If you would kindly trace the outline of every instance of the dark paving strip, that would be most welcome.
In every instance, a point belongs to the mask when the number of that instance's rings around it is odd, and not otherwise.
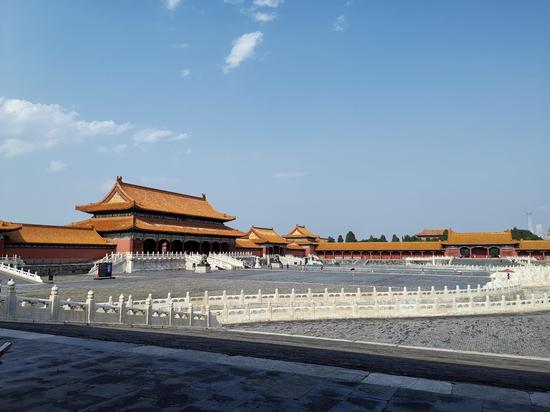
[[[550,391],[550,362],[536,360],[423,350],[417,349],[392,347],[350,342],[313,339],[290,336],[255,334],[217,330],[183,330],[173,331],[154,329],[92,327],[73,325],[20,323],[16,322],[0,322],[0,328],[5,328],[82,338],[124,342],[165,347],[220,353],[232,356],[248,356],[294,362],[316,364],[391,374],[457,382],[465,382],[512,388],[529,391]]]

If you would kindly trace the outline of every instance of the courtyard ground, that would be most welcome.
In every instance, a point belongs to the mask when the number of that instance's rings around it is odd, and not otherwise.
[[[472,274],[455,274],[441,271],[429,274],[408,273],[406,268],[397,270],[393,268],[377,268],[370,272],[332,272],[325,270],[318,272],[301,272],[297,270],[256,270],[218,271],[207,274],[197,274],[185,271],[175,272],[144,272],[127,275],[117,275],[115,279],[98,281],[87,275],[75,276],[59,276],[55,278],[61,297],[75,300],[84,300],[88,290],[94,290],[97,301],[107,300],[109,296],[116,298],[122,293],[126,296],[130,294],[136,299],[143,299],[150,293],[155,297],[165,297],[169,291],[174,296],[184,296],[187,291],[194,295],[202,295],[206,289],[211,294],[221,294],[224,289],[229,294],[238,294],[242,288],[246,293],[257,293],[259,288],[265,293],[273,292],[277,287],[281,293],[289,292],[293,287],[298,292],[305,292],[309,287],[314,291],[322,291],[325,287],[335,291],[341,288],[355,289],[359,287],[368,290],[374,286],[382,290],[388,287],[406,287],[413,290],[420,286],[426,290],[433,286],[439,289],[445,287],[454,288],[457,284],[464,288],[468,283],[475,287],[479,284],[484,285],[489,279],[487,273],[479,272]],[[26,296],[47,297],[52,284],[32,284],[26,281],[15,279],[18,292]],[[8,278],[4,277],[1,283],[6,284]]]
[[[470,383],[413,378],[377,373],[372,371],[239,356],[228,356],[220,353],[152,346],[141,343],[131,343],[67,337],[5,329],[0,329],[0,341],[9,340],[14,343],[13,349],[4,356],[0,365],[0,410],[5,411],[181,411],[412,411],[528,411],[537,412],[550,411],[550,393],[479,385]]]

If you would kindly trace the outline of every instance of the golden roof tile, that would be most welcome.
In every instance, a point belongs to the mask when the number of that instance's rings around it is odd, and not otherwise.
[[[211,204],[207,201],[206,196],[199,197],[152,188],[123,182],[121,178],[117,178],[115,185],[111,190],[103,199],[98,202],[85,205],[76,206],[75,209],[83,212],[92,213],[114,211],[122,211],[134,209],[178,215],[200,217],[223,221],[233,221],[235,217],[220,212],[213,208]]]
[[[106,246],[110,245],[106,239],[102,237],[92,228],[63,226],[42,225],[32,224],[21,224],[21,228],[18,230],[5,235],[6,239],[6,243],[21,244],[45,244],[68,245],[83,245]]]
[[[420,241],[416,242],[344,242],[340,243],[334,242],[324,242],[319,245],[316,250],[319,251],[438,251],[442,249],[441,242],[425,241]]]

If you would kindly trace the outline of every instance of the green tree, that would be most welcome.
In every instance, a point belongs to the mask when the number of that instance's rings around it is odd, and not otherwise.
[[[441,240],[446,241],[448,240],[448,233],[449,233],[448,229],[446,229],[443,231],[443,235],[441,239]]]
[[[343,235],[339,235],[338,238],[338,243],[343,243],[344,241],[343,237],[341,236]]]
[[[382,234],[379,239],[380,242],[387,242],[387,240],[384,234]]]
[[[392,238],[392,242],[400,242],[400,238],[395,234],[393,234]]]
[[[357,242],[357,240],[355,234],[351,231],[349,231],[346,235],[345,241],[348,242]]]
[[[330,243],[334,243],[335,241],[336,240],[332,237],[330,235],[327,239],[328,242]]]
[[[519,229],[516,227],[511,228],[512,238],[515,240],[543,240],[540,237],[532,233],[531,231],[523,229]]]

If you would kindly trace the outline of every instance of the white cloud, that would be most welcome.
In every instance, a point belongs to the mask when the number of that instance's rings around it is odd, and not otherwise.
[[[81,142],[86,139],[113,138],[132,138],[137,142],[154,143],[161,140],[172,141],[180,140],[190,136],[187,134],[165,129],[145,128],[136,130],[136,126],[130,123],[121,124],[111,120],[103,121],[87,121],[81,120],[77,112],[67,110],[56,104],[40,104],[18,99],[5,99],[0,96],[0,158],[13,158],[37,151],[41,151]],[[127,144],[119,143],[113,146],[100,146],[100,148],[118,153],[126,150]]]
[[[185,49],[190,47],[191,46],[187,43],[180,43],[176,44],[172,47],[179,49]]]
[[[254,0],[253,3],[255,6],[260,7],[268,7],[275,8],[279,6],[283,1],[284,0]]]
[[[163,0],[164,4],[165,7],[170,10],[174,10],[178,7],[181,2],[181,0]]]
[[[171,130],[163,129],[148,128],[141,130],[134,134],[133,138],[136,143],[152,144],[164,141],[170,142],[188,139],[190,135],[186,133],[179,133]]]
[[[346,30],[349,26],[344,15],[341,15],[337,17],[333,24],[333,30],[338,32]]]
[[[233,46],[229,54],[225,60],[226,65],[222,68],[225,74],[229,73],[233,69],[239,67],[242,62],[252,56],[256,47],[262,42],[263,33],[258,31],[242,35],[237,39],[233,41]]]
[[[128,148],[128,144],[117,144],[113,146],[101,146],[97,148],[98,152],[106,153],[121,154]]]
[[[310,172],[292,171],[287,171],[285,172],[279,172],[274,175],[275,178],[282,179],[298,178],[308,176]]]
[[[189,69],[188,69],[185,68],[180,71],[180,74],[183,79],[188,78],[191,72]]]
[[[253,14],[253,18],[258,22],[265,23],[270,21],[276,18],[277,14],[275,13],[271,13],[257,12]]]
[[[38,150],[51,148],[86,138],[95,137],[121,135],[133,127],[129,124],[119,124],[113,121],[85,121],[80,119],[78,113],[74,111],[69,111],[56,104],[47,104],[33,103],[25,100],[0,98],[0,136],[5,139],[0,142],[0,157],[11,158]]]
[[[56,173],[64,171],[66,169],[67,165],[63,162],[59,160],[51,160],[46,170],[49,173]]]

